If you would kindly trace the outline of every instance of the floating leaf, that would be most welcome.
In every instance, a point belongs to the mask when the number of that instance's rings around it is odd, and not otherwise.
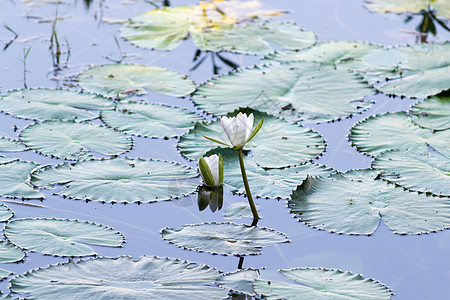
[[[245,150],[251,150],[256,163],[263,167],[270,168],[277,168],[292,165],[297,165],[313,159],[320,155],[325,149],[324,140],[319,134],[312,130],[263,113],[251,110],[243,110],[247,113],[253,113],[256,125],[263,117],[264,123],[261,129],[251,142],[246,145]],[[202,156],[211,150],[217,148],[218,144],[204,138],[203,135],[222,140],[227,141],[227,138],[220,121],[216,121],[209,124],[203,123],[197,123],[194,129],[189,131],[189,133],[181,137],[178,147],[183,155],[190,159],[195,160]],[[228,116],[233,116],[237,114],[236,111]]]
[[[145,90],[149,90],[170,96],[181,97],[191,93],[195,90],[195,84],[184,75],[158,67],[153,67],[142,65],[120,64],[107,64],[92,67],[82,73],[78,77],[80,86],[84,89],[90,92],[112,98],[125,98],[135,94],[138,95],[146,94]]]
[[[12,244],[8,242],[2,241],[0,241],[0,263],[9,263],[21,261],[25,256],[25,253],[21,250]],[[6,275],[7,277],[10,273],[10,272]]]
[[[450,150],[448,146],[450,142],[450,130],[434,132],[432,130],[422,128],[416,125],[403,113],[398,113],[387,113],[380,115],[372,116],[355,125],[350,131],[351,132],[349,137],[352,143],[359,150],[373,156],[376,156],[387,150],[397,150],[404,152],[423,154],[429,155],[428,145],[445,155],[450,157]]]
[[[249,158],[245,158],[244,160],[248,181],[251,188],[252,194],[258,197],[273,198],[289,198],[292,191],[306,179],[307,175],[314,176],[329,176],[334,170],[315,163],[308,163],[297,166],[281,169],[265,169],[257,165],[253,159]],[[244,194],[245,188],[242,179],[238,157],[236,151],[229,149],[219,150],[223,158],[224,168],[224,182],[234,188],[233,192]]]
[[[24,249],[43,253],[43,254],[59,256],[84,256],[97,254],[91,248],[82,244],[87,244],[101,246],[120,247],[125,238],[118,232],[109,227],[88,222],[82,222],[77,220],[40,218],[38,219],[17,219],[9,222],[5,227],[5,236],[14,244]]]
[[[356,113],[362,112],[372,105],[371,101],[364,100],[364,97],[374,94],[374,90],[357,76],[344,69],[327,66],[312,62],[296,62],[298,63],[266,65],[250,68],[234,72],[212,79],[205,84],[199,87],[193,98],[194,103],[207,112],[217,115],[223,115],[240,108],[247,107],[275,115],[281,115],[286,118],[295,120],[302,119],[312,122],[321,122],[344,118]]]
[[[5,137],[0,137],[0,152],[18,152],[26,150],[25,146],[19,141],[15,140]]]
[[[311,299],[320,300],[331,299],[335,300],[358,299],[374,300],[391,299],[392,293],[388,287],[381,283],[372,279],[363,279],[361,275],[338,270],[319,268],[295,268],[287,270],[279,270],[284,275],[296,283],[274,281],[256,280],[254,284],[255,291],[266,299]]]
[[[435,130],[445,130],[450,129],[450,96],[437,96],[428,98],[423,101],[416,104],[411,108],[410,112],[414,117],[413,122],[423,127],[428,128]]]
[[[259,276],[259,271],[252,269],[242,269],[225,275],[218,278],[217,283],[220,286],[230,289],[237,292],[244,293],[250,295],[254,295],[253,288],[253,283]]]
[[[36,152],[49,156],[71,160],[87,159],[93,157],[93,151],[106,155],[116,155],[130,150],[132,146],[132,139],[123,135],[123,134],[112,129],[87,123],[79,123],[72,121],[47,121],[40,123],[34,123],[22,130],[19,137],[24,143]]]
[[[289,49],[300,49],[308,47],[315,43],[315,36],[313,32],[306,32],[292,22],[263,22],[255,18],[246,18],[238,19],[226,14],[219,14],[215,4],[203,2],[199,5],[189,6],[165,7],[148,11],[133,18],[122,26],[121,35],[127,40],[140,47],[164,50],[173,50],[184,40],[191,37],[198,48],[208,51],[229,51],[248,54],[264,54],[273,51],[270,44]]]
[[[235,219],[248,217],[252,217],[253,215],[250,207],[248,203],[243,202],[239,202],[231,205],[226,211],[224,215],[225,219]],[[256,205],[257,210],[259,210],[260,206]]]
[[[8,197],[16,197],[29,199],[32,198],[44,198],[44,195],[40,192],[32,188],[29,183],[29,174],[39,166],[35,163],[22,161],[16,161],[9,163],[0,165],[0,195]]]
[[[212,223],[188,225],[176,229],[168,228],[162,229],[162,237],[166,240],[180,247],[201,252],[207,252],[215,254],[228,255],[236,255],[240,256],[261,254],[261,249],[270,243],[287,242],[289,241],[285,235],[279,232],[274,231],[270,229],[253,226],[251,227],[243,224],[225,223]]]
[[[2,280],[6,279],[9,275],[13,274],[12,272],[2,269],[0,269],[0,280]],[[5,295],[0,293],[0,299],[11,299],[9,298],[5,298]]]
[[[372,82],[376,81],[381,81],[387,78],[389,80],[380,84],[377,89],[383,93],[409,97],[425,98],[431,95],[437,94],[450,88],[450,41],[443,44],[437,44],[433,43],[413,46],[405,46],[393,48],[385,48],[372,51],[362,59],[367,65],[365,72],[366,79]]]
[[[11,218],[14,214],[13,213],[6,205],[2,204],[0,204],[0,222],[4,222]]]
[[[203,119],[203,118],[184,109],[157,104],[131,103],[124,104],[120,103],[114,110],[106,110],[101,112],[101,119],[106,124],[116,129],[130,134],[147,137],[161,138],[166,137],[175,137],[179,135],[179,132],[186,131],[194,126],[194,123]]]
[[[450,18],[450,3],[446,0],[366,0],[367,3],[366,6],[371,11],[379,13],[413,13],[417,14],[424,10],[430,9],[437,12],[441,16],[448,18]]]
[[[121,256],[117,258],[99,258],[75,262],[71,260],[67,263],[55,265],[28,272],[13,279],[10,288],[12,292],[31,294],[31,299],[69,299],[78,300],[103,298],[113,300],[134,299],[138,300],[150,299],[161,300],[165,299],[182,300],[195,298],[202,299],[223,299],[227,297],[227,290],[212,286],[219,275],[219,272],[207,266],[176,259],[149,257],[143,257],[138,260],[134,260],[130,257]]]
[[[39,170],[32,174],[32,184],[42,188],[51,188],[57,184],[67,184],[66,188],[56,193],[58,194],[76,199],[110,202],[152,202],[170,199],[194,192],[198,185],[198,174],[190,168],[176,163],[154,160],[131,159],[118,157],[114,159],[104,160],[92,160],[79,162],[73,165],[66,163],[53,168],[51,167]]]
[[[381,172],[381,177],[386,180],[411,190],[445,196],[450,196],[450,159],[446,157],[437,155],[436,156],[422,155],[406,155],[402,152],[387,152],[377,157],[372,163],[372,167]]]
[[[289,205],[291,213],[308,225],[316,228],[333,232],[352,234],[373,234],[381,219],[393,232],[401,234],[419,234],[450,228],[450,202],[446,199],[409,192],[380,180],[374,180],[378,172],[370,170],[357,170],[331,176],[327,178],[308,178],[293,193]]]
[[[39,120],[84,120],[93,119],[98,117],[98,113],[86,110],[94,110],[111,109],[115,106],[111,101],[102,97],[84,93],[78,93],[66,90],[56,89],[25,89],[10,92],[5,96],[0,98],[0,110],[15,117],[19,118]]]

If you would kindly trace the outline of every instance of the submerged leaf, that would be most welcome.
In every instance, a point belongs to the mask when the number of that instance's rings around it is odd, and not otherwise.
[[[413,13],[417,14],[424,10],[430,9],[437,12],[438,15],[443,17],[450,18],[450,3],[446,0],[366,0],[367,3],[366,6],[370,11],[381,13]]]
[[[114,106],[113,102],[105,98],[90,94],[73,92],[72,91],[57,89],[23,89],[25,90],[10,91],[6,96],[0,97],[0,110],[15,117],[20,118],[38,120],[84,120],[93,119],[98,117],[98,112],[92,112],[86,110],[93,110],[112,109]]]
[[[149,299],[162,300],[168,299],[177,300],[194,299],[223,299],[227,297],[227,290],[213,286],[216,279],[220,276],[219,272],[205,265],[201,265],[176,259],[152,257],[143,257],[137,260],[124,256],[116,258],[98,258],[76,262],[72,261],[62,264],[54,265],[29,272],[14,278],[11,282],[11,291],[17,293],[24,293],[31,294],[31,299],[71,299],[75,300],[96,299],[122,300],[126,299],[143,300]]]
[[[244,150],[251,150],[255,161],[259,165],[266,168],[279,168],[287,166],[301,164],[313,159],[320,155],[325,149],[324,140],[319,134],[312,130],[293,123],[257,111],[249,110],[243,110],[247,113],[253,113],[255,119],[254,124],[264,118],[264,124],[258,134],[245,146]],[[216,121],[209,124],[203,123],[197,123],[193,130],[181,137],[178,147],[183,155],[190,159],[195,160],[204,155],[209,151],[218,147],[218,144],[203,137],[206,136],[222,140],[227,140],[226,136],[220,121]],[[228,116],[233,116],[237,114],[236,111]]]
[[[257,280],[255,281],[254,286],[255,291],[266,299],[270,300],[277,299],[308,299],[323,300],[327,299],[340,300],[354,299],[377,300],[387,300],[391,299],[392,293],[388,287],[383,284],[372,279],[363,279],[361,275],[338,270],[318,268],[295,268],[287,270],[280,270],[281,273],[295,283],[288,282]]]
[[[261,254],[261,249],[270,243],[289,242],[286,236],[282,233],[265,228],[247,226],[243,224],[225,223],[202,223],[204,224],[186,225],[178,229],[166,228],[162,229],[162,235],[164,239],[178,246],[186,249],[225,255],[238,255],[240,256]]]
[[[95,66],[81,73],[78,77],[80,86],[84,89],[95,94],[99,94],[106,97],[122,99],[134,95],[143,95],[148,90],[171,96],[182,97],[192,93],[195,89],[195,84],[184,75],[176,72],[161,68],[142,65],[120,64],[108,64],[104,65]]]
[[[87,123],[79,123],[72,121],[47,121],[40,123],[34,123],[22,130],[19,137],[24,143],[36,152],[49,156],[71,160],[89,159],[93,157],[93,151],[106,155],[116,155],[130,150],[132,146],[132,139],[123,135],[123,134],[112,129]]]
[[[167,137],[176,137],[182,132],[192,128],[194,123],[203,119],[201,116],[194,114],[185,109],[157,104],[131,103],[119,103],[114,110],[105,110],[101,112],[101,118],[104,123],[118,130],[131,134],[146,137],[162,138]]]
[[[241,218],[252,217],[253,215],[249,204],[245,202],[239,202],[231,205],[226,211],[224,215],[225,220],[226,219],[236,219]],[[261,205],[256,205],[256,209],[259,210],[260,206]]]
[[[172,199],[195,191],[199,183],[198,174],[190,168],[179,164],[155,160],[132,159],[119,157],[114,159],[104,160],[92,160],[79,162],[73,165],[67,163],[56,167],[41,169],[32,174],[32,184],[42,188],[51,188],[57,184],[68,184],[65,188],[56,193],[61,195],[76,199],[109,202],[152,202]]]
[[[114,247],[120,247],[125,238],[118,232],[109,227],[92,223],[75,220],[61,219],[49,219],[41,218],[39,219],[17,219],[9,222],[5,227],[5,236],[14,244],[24,249],[43,253],[43,254],[59,256],[84,256],[97,254],[91,248],[83,244]]]
[[[439,96],[440,95],[428,98],[423,101],[416,104],[410,109],[410,113],[414,116],[412,117],[413,122],[423,127],[428,128],[435,130],[445,130],[450,129],[450,97],[445,95]]]
[[[289,205],[291,213],[301,221],[312,227],[333,232],[352,234],[373,234],[381,219],[394,233],[405,234],[419,234],[450,228],[450,202],[446,199],[409,192],[380,180],[374,180],[378,172],[370,170],[357,170],[331,176],[327,178],[308,178],[293,193]]]

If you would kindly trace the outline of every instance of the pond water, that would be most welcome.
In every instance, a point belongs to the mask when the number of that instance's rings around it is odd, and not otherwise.
[[[120,24],[110,24],[100,19],[121,20],[130,18],[154,7],[145,1],[121,0],[93,1],[88,8],[82,0],[56,6],[50,4],[34,7],[17,0],[1,0],[0,23],[7,26],[17,33],[17,38],[0,53],[0,92],[24,88],[23,52],[31,47],[26,60],[26,87],[65,87],[71,84],[71,77],[93,65],[103,64],[120,59],[121,52],[125,57],[123,62],[158,66],[186,74],[198,84],[213,76],[209,60],[190,73],[195,47],[190,39],[171,52],[153,51],[137,48],[119,37]],[[450,291],[450,262],[448,255],[450,248],[450,234],[448,230],[430,234],[402,236],[394,233],[382,223],[371,237],[334,234],[309,227],[293,218],[288,209],[286,200],[256,199],[262,218],[257,225],[281,231],[289,237],[290,243],[274,244],[264,250],[262,255],[245,257],[243,266],[260,269],[263,279],[287,280],[276,271],[296,267],[326,267],[352,271],[382,282],[394,291],[393,299],[448,299]],[[143,255],[178,258],[209,265],[226,272],[236,270],[239,258],[187,251],[168,243],[161,238],[160,229],[167,227],[175,228],[188,224],[225,220],[222,213],[233,203],[246,201],[244,197],[230,194],[230,188],[225,187],[223,210],[212,213],[207,209],[199,213],[196,193],[177,200],[141,205],[105,204],[72,200],[53,195],[56,190],[44,190],[45,201],[26,201],[43,207],[35,207],[5,202],[14,212],[16,218],[35,217],[50,217],[86,220],[111,226],[127,238],[122,248],[92,247],[99,255],[111,257],[127,255],[137,258]],[[365,9],[363,0],[326,0],[306,1],[280,0],[275,2],[265,1],[268,8],[287,10],[291,12],[282,18],[296,21],[306,29],[315,31],[319,41],[336,40],[359,40],[390,45],[416,43],[414,29],[420,20],[404,23],[405,16],[392,14],[386,15],[372,13]],[[370,167],[371,158],[358,152],[350,144],[347,137],[348,130],[357,122],[375,114],[407,110],[417,100],[394,98],[379,94],[369,98],[376,103],[365,112],[339,122],[319,124],[304,124],[319,132],[327,140],[327,151],[317,161],[341,171]],[[168,140],[134,137],[134,148],[124,155],[133,158],[153,158],[175,161],[194,167],[195,163],[184,159],[176,149],[177,140],[173,138]],[[66,259],[28,252],[24,262],[0,266],[17,274],[67,260]],[[0,135],[16,138],[19,131],[33,122],[0,114]],[[151,92],[141,98],[153,102],[175,105],[198,111],[188,99],[171,97]],[[60,18],[55,25],[61,46],[61,69],[55,69],[49,44],[56,10]],[[64,161],[41,156],[31,151],[5,154],[38,163],[55,165]],[[259,57],[231,54],[225,54],[241,66],[251,66],[258,62]],[[3,26],[0,30],[0,43],[3,48],[15,35]],[[441,30],[431,40],[441,42],[449,39],[449,34]],[[8,281],[3,281],[0,286],[2,292],[8,293]],[[196,2],[174,0],[174,5],[191,4]],[[230,69],[223,64],[219,72],[226,72]],[[250,223],[250,218],[234,221]]]

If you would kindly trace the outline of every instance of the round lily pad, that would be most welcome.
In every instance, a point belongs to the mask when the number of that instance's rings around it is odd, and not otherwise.
[[[114,247],[120,247],[125,238],[118,232],[109,227],[88,222],[82,222],[77,220],[40,218],[38,219],[17,219],[9,222],[5,227],[5,235],[10,242],[24,249],[43,253],[43,254],[59,256],[76,256],[78,257],[97,254],[92,249],[84,244]]]
[[[289,205],[291,213],[301,221],[312,227],[333,232],[352,234],[372,234],[376,229],[381,219],[394,233],[403,234],[421,234],[450,228],[450,203],[447,199],[410,192],[380,180],[374,180],[378,174],[375,170],[356,170],[334,175],[327,178],[319,177],[308,177],[293,193]]]
[[[109,202],[121,202],[125,203],[138,202],[153,202],[175,198],[194,192],[199,184],[198,174],[190,168],[176,163],[154,160],[131,159],[118,157],[113,159],[101,160],[91,160],[79,162],[73,165],[67,163],[58,166],[41,169],[32,174],[32,184],[42,188],[52,188],[57,184],[63,184],[67,186],[56,193],[58,194],[75,199]]]
[[[444,155],[450,156],[450,149],[448,146],[450,142],[450,130],[433,132],[433,130],[422,128],[416,125],[403,113],[388,113],[372,116],[355,125],[350,131],[349,139],[358,150],[374,156],[378,155],[385,151],[392,150],[398,150],[402,152],[423,154],[428,155],[429,151],[428,146],[430,146]]]
[[[443,96],[438,95],[438,96],[431,97],[426,99],[422,102],[415,104],[410,110],[412,117],[413,122],[423,127],[428,128],[435,130],[445,130],[450,129],[450,96],[442,95]]]
[[[15,117],[20,118],[38,120],[86,120],[93,119],[98,117],[98,112],[87,111],[92,110],[112,109],[114,106],[113,102],[105,98],[91,94],[74,92],[66,90],[56,89],[23,89],[25,90],[10,91],[6,96],[0,97],[0,110]]]
[[[218,278],[217,283],[221,286],[232,290],[238,292],[243,293],[249,295],[254,295],[253,288],[253,282],[259,278],[259,270],[249,269],[242,269],[226,274]]]
[[[4,241],[0,241],[0,263],[9,263],[21,261],[25,256],[25,254],[23,251],[12,244],[8,242]],[[6,275],[7,277],[10,273]]]
[[[25,293],[30,294],[32,299],[68,299],[79,300],[103,298],[113,300],[133,299],[138,300],[150,299],[161,300],[169,299],[174,300],[182,300],[195,298],[204,299],[225,299],[229,291],[213,285],[220,275],[218,271],[207,266],[175,259],[152,257],[143,257],[137,260],[124,256],[116,258],[99,258],[75,262],[71,260],[69,262],[31,271],[12,279],[10,290],[15,293]]]
[[[0,137],[0,152],[18,152],[26,150],[26,147],[19,141],[11,139],[7,137]]]
[[[269,300],[280,299],[314,299],[321,300],[330,299],[337,300],[356,299],[389,300],[393,294],[389,288],[383,284],[370,278],[364,280],[361,275],[338,270],[319,268],[295,268],[286,270],[279,270],[282,274],[294,282],[269,281],[260,279],[257,279],[254,284],[254,291]]]
[[[2,280],[6,279],[9,275],[13,274],[12,272],[2,269],[0,269],[0,280]],[[6,295],[0,293],[0,299],[12,299],[11,297],[7,298]]]
[[[425,155],[406,155],[402,152],[387,152],[377,157],[372,163],[372,167],[381,172],[381,177],[389,182],[396,184],[411,190],[443,196],[450,196],[450,160],[448,157],[436,155],[435,156]]]
[[[195,89],[195,84],[184,75],[173,71],[157,67],[141,65],[121,64],[106,64],[92,67],[82,73],[78,77],[80,86],[84,89],[95,94],[99,94],[106,97],[122,99],[134,95],[143,95],[148,90],[171,96],[182,97],[192,93]]]
[[[79,123],[72,121],[47,121],[40,123],[34,123],[22,130],[19,137],[22,142],[33,150],[44,155],[71,160],[89,159],[93,157],[93,151],[106,155],[116,155],[130,150],[132,146],[132,139],[123,135],[123,134],[112,129],[87,123]]]
[[[424,10],[430,9],[437,12],[438,15],[446,18],[450,18],[450,3],[445,0],[379,0],[366,0],[367,3],[366,6],[370,11],[381,13],[413,13],[417,14]]]
[[[180,247],[190,250],[195,250],[201,252],[208,252],[214,254],[243,256],[261,254],[261,249],[271,243],[285,242],[289,242],[286,236],[282,233],[270,229],[253,226],[251,227],[243,224],[225,223],[212,223],[188,225],[176,229],[170,228],[162,229],[162,237],[166,240]]]
[[[0,222],[4,222],[11,218],[14,214],[13,213],[6,205],[2,204],[0,204]]]
[[[242,110],[248,114],[253,112],[256,125],[261,118],[265,120],[261,129],[255,137],[245,146],[244,150],[251,150],[255,161],[259,165],[266,168],[279,168],[287,166],[301,164],[313,159],[320,155],[325,149],[325,144],[323,139],[319,134],[312,130],[267,114],[251,110]],[[218,147],[220,145],[202,137],[204,135],[224,141],[228,141],[227,137],[219,120],[209,124],[205,123],[197,123],[194,128],[179,139],[178,147],[183,155],[190,159],[195,160],[204,155],[209,151]],[[228,115],[235,116],[237,112]]]
[[[185,109],[157,104],[133,103],[121,103],[113,110],[105,110],[101,112],[101,118],[104,123],[118,130],[131,134],[146,137],[160,138],[169,137],[175,137],[188,130],[194,127],[194,123],[203,119],[201,116],[192,113]]]
[[[40,192],[32,187],[29,183],[30,177],[30,173],[40,166],[32,162],[18,161],[8,163],[0,165],[0,195],[2,196],[15,198],[15,197],[27,199],[41,199],[45,196]]]
[[[369,85],[356,75],[351,73],[346,68],[337,68],[314,62],[294,62],[290,63],[257,66],[229,73],[213,79],[200,86],[192,98],[195,104],[204,110],[215,115],[225,115],[237,109],[247,107],[274,115],[280,115],[288,119],[298,120],[302,119],[312,122],[325,122],[347,117],[365,110],[374,103],[365,99],[366,96],[372,95],[376,92]]]

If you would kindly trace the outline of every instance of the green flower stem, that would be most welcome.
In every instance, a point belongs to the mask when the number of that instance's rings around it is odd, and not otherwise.
[[[242,176],[245,187],[246,193],[254,219],[256,220],[260,219],[255,205],[252,197],[246,173],[245,168],[243,157],[242,149],[238,149],[237,151],[238,153],[241,171]]]

